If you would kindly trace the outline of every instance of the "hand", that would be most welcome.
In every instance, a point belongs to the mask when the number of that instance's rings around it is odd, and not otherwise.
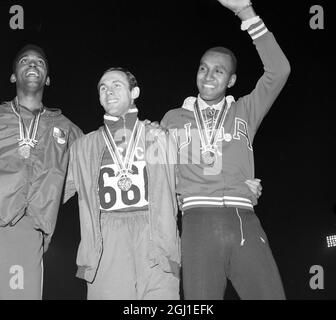
[[[160,125],[159,123],[155,121],[156,122],[151,122],[150,120],[146,119],[144,122],[144,123],[146,126],[150,126],[149,133],[153,135],[153,136],[164,135],[166,134],[166,129],[161,126]]]
[[[259,179],[255,179],[251,180],[246,180],[245,183],[249,188],[254,195],[258,198],[262,195],[262,189],[261,180]]]
[[[244,7],[251,3],[250,2],[249,0],[218,0],[223,6],[233,11],[233,12],[237,12],[238,11]]]

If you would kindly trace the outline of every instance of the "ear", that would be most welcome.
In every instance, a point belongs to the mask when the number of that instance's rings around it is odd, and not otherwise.
[[[50,77],[48,76],[46,80],[46,86],[50,86],[51,80],[50,82]]]
[[[131,92],[131,96],[133,100],[137,99],[140,95],[140,88],[138,87],[134,87],[136,88],[133,88]]]
[[[16,77],[15,74],[12,74],[10,78],[10,82],[13,83],[17,82],[16,81]]]
[[[228,88],[230,88],[234,86],[236,82],[237,78],[236,74],[232,74],[229,81],[228,86]]]

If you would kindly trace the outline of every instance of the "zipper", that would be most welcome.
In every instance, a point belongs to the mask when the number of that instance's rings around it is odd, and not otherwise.
[[[100,238],[100,249],[102,249],[101,245],[103,236],[102,237],[101,222],[101,212],[99,204],[100,204],[99,191],[99,185],[98,180],[99,182],[100,167],[102,163],[102,161],[104,154],[105,148],[104,146],[100,156],[99,161],[100,166],[98,167],[98,171],[96,172],[95,179],[96,192],[95,192],[98,210],[97,209],[98,225],[99,229],[98,231]],[[99,132],[100,134],[102,133],[100,132]]]
[[[150,171],[148,167],[148,163],[146,160],[146,148],[147,150],[146,138],[144,143],[145,147],[145,154],[146,168],[148,180],[148,200],[149,218],[149,237],[151,242],[153,239],[153,234],[152,217],[152,212],[151,197],[150,182],[151,180]]]

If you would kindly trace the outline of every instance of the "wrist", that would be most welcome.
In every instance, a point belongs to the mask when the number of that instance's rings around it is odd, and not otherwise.
[[[254,10],[252,6],[252,3],[249,3],[249,4],[235,11],[235,15],[239,17],[242,21],[250,19],[256,16],[256,12]]]

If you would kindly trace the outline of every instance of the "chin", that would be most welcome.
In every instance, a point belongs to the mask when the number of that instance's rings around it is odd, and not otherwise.
[[[200,96],[204,101],[209,102],[216,100],[216,98],[208,95],[204,95],[200,94]]]

